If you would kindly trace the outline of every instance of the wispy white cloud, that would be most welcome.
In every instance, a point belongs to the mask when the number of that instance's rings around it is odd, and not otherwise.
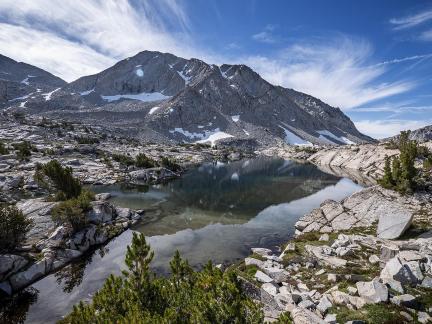
[[[299,43],[285,49],[275,58],[260,56],[244,58],[252,66],[266,79],[272,83],[292,88],[313,95],[330,104],[345,110],[376,100],[388,97],[408,91],[415,86],[415,82],[406,80],[385,83],[376,81],[387,71],[386,64],[376,65],[368,64],[372,54],[372,45],[364,39],[356,39],[345,36],[339,36],[333,39],[311,43]]]
[[[430,30],[423,31],[420,35],[419,38],[424,41],[432,41],[432,29],[428,29]]]
[[[423,11],[416,14],[398,18],[392,18],[389,23],[393,25],[393,29],[398,30],[406,29],[414,27],[424,23],[430,20],[432,20],[432,10],[425,10],[427,11]]]
[[[181,1],[169,0],[136,0],[133,6],[130,0],[62,0],[60,5],[52,0],[1,0],[0,5],[0,50],[4,55],[39,66],[69,81],[84,75],[96,73],[108,67],[120,59],[133,55],[142,50],[156,50],[171,53],[188,58],[197,57],[211,63],[247,63],[270,82],[295,89],[315,96],[330,104],[346,110],[372,101],[408,91],[416,85],[413,81],[403,80],[388,83],[378,81],[387,70],[389,65],[408,60],[419,60],[420,56],[400,59],[373,65],[369,64],[372,54],[372,46],[367,41],[344,36],[308,43],[299,42],[272,56],[246,56],[233,58],[224,53],[215,53],[194,43],[193,32],[186,8]],[[274,32],[276,26],[268,25],[262,30],[275,39]],[[233,44],[227,46],[233,49],[242,44]]]
[[[270,24],[266,26],[263,31],[260,32],[253,35],[252,34],[252,38],[256,41],[264,43],[273,44],[278,42],[277,38],[273,33],[275,26]]]
[[[3,54],[19,60],[27,61],[34,64],[38,63],[49,71],[56,73],[68,80],[81,76],[80,71],[93,72],[98,72],[102,66],[106,68],[115,60],[133,55],[144,49],[166,51],[189,57],[196,53],[188,36],[189,21],[186,13],[178,1],[172,0],[154,0],[140,1],[135,7],[127,0],[109,0],[105,1],[89,0],[62,0],[61,4],[48,0],[22,0],[18,3],[13,0],[1,0],[0,5],[0,18],[2,22],[1,29],[0,47]],[[46,63],[41,63],[43,54],[46,58]],[[33,46],[29,41],[30,37],[34,37]],[[73,52],[67,54],[68,49]],[[67,58],[76,58],[68,61]],[[46,45],[44,53],[41,52]]]
[[[115,63],[115,59],[99,53],[86,45],[76,43],[62,38],[55,34],[49,32],[33,30],[29,28],[0,23],[0,46],[2,54],[6,55],[14,59],[35,65],[67,80],[72,80],[80,76],[92,74],[97,72]]]
[[[388,112],[398,114],[406,113],[427,112],[432,112],[432,105],[422,105],[402,104],[396,104],[386,103],[378,106],[359,107],[354,109],[353,108],[353,112],[365,112],[369,113],[374,112]]]
[[[413,130],[432,124],[432,120],[420,120],[422,121],[410,120],[387,119],[385,120],[362,120],[354,122],[359,131],[372,137],[377,139],[381,139],[396,135],[403,130]]]
[[[375,64],[375,66],[379,66],[386,65],[401,63],[409,61],[413,61],[427,59],[432,58],[432,54],[426,54],[422,55],[415,55],[407,57],[399,58],[394,59],[382,62]],[[431,40],[432,38],[432,30],[431,32]]]

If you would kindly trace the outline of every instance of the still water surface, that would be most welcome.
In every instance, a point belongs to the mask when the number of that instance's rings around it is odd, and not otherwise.
[[[220,163],[203,165],[186,173],[183,177],[162,185],[134,187],[119,185],[92,188],[98,192],[109,192],[113,195],[112,202],[120,206],[147,210],[143,221],[134,228],[125,232],[102,248],[58,272],[49,276],[34,284],[35,300],[19,309],[28,323],[47,323],[54,322],[70,311],[73,305],[84,299],[89,299],[95,291],[101,287],[106,277],[111,273],[118,274],[124,267],[124,258],[126,247],[131,241],[133,230],[144,233],[156,254],[152,266],[158,274],[166,274],[168,270],[168,263],[176,249],[197,269],[211,259],[215,263],[234,262],[250,254],[250,247],[267,247],[273,249],[293,236],[295,223],[299,217],[320,205],[324,199],[341,200],[361,187],[350,180],[325,173],[313,166],[275,158],[257,158],[224,164]]]

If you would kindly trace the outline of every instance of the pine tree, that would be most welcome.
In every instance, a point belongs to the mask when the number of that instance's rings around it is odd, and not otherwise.
[[[394,157],[392,163],[392,175],[393,183],[395,184],[399,182],[401,177],[401,168],[400,161],[398,157]]]
[[[382,178],[379,181],[379,182],[384,188],[391,189],[394,185],[392,172],[391,167],[390,157],[386,155],[385,158],[384,174]]]
[[[417,148],[418,144],[414,141],[407,140],[400,148],[401,154],[400,153],[401,171],[401,179],[398,185],[398,191],[403,193],[408,192],[412,192],[415,186],[415,182],[414,178],[416,177],[417,173],[415,166],[415,160],[417,156]]]
[[[409,139],[410,131],[402,131],[399,137],[398,147],[400,151],[400,157],[394,157],[392,163],[390,163],[390,159],[387,155],[385,158],[384,174],[382,178],[378,181],[381,186],[388,189],[394,189],[401,193],[411,193],[415,190],[416,184],[416,178],[418,174],[418,171],[415,167],[415,163],[416,159],[419,154],[419,147],[417,142]]]
[[[234,272],[225,273],[208,263],[201,272],[195,272],[186,261],[181,259],[180,255],[177,251],[170,263],[172,274],[169,278],[156,278],[149,267],[153,254],[143,235],[134,233],[131,246],[127,249],[126,260],[127,270],[123,272],[123,276],[119,277],[111,275],[106,281],[102,289],[95,294],[92,303],[85,305],[81,303],[73,309],[72,313],[60,322],[67,323],[195,323],[263,323],[263,314],[259,306],[246,296]]]

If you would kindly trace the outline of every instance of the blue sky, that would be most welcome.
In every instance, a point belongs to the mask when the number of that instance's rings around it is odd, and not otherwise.
[[[61,0],[1,0],[0,5],[0,51],[4,55],[39,66],[69,81],[81,76],[97,72],[110,66],[118,60],[133,55],[142,50],[158,50],[189,58],[196,57],[211,63],[244,63],[250,66],[269,82],[305,92],[341,109],[350,116],[361,131],[377,138],[393,135],[403,129],[414,129],[432,123],[432,1],[341,1],[275,0],[271,1],[243,0]]]

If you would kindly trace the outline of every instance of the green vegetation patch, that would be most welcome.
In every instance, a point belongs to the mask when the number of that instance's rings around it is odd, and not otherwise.
[[[57,160],[53,160],[45,164],[38,164],[36,167],[36,171],[34,177],[35,181],[45,188],[50,189],[53,187],[58,190],[56,194],[56,200],[65,200],[78,197],[81,193],[82,187],[79,180],[73,177],[73,173],[72,168],[68,167],[63,167]]]
[[[32,155],[32,151],[35,152],[37,151],[36,147],[32,146],[29,142],[25,141],[18,143],[14,143],[13,146],[16,151],[17,158],[22,161],[28,161],[30,156]]]
[[[392,142],[391,144],[400,150],[400,155],[392,158],[386,156],[383,177],[377,182],[384,188],[395,190],[402,194],[412,194],[416,189],[420,189],[424,181],[421,178],[421,170],[417,170],[415,166],[416,159],[421,158],[423,159],[423,167],[425,171],[430,170],[432,159],[432,154],[427,147],[421,146],[418,145],[417,141],[409,140],[410,131],[401,131],[398,142]]]
[[[5,155],[9,154],[9,150],[5,143],[2,141],[0,141],[0,155]]]
[[[94,200],[94,193],[90,192],[86,190],[82,190],[78,197],[63,201],[53,208],[51,212],[51,218],[55,223],[64,225],[70,228],[75,232],[79,231],[88,225],[86,214],[91,208],[91,201]]]
[[[27,219],[23,214],[17,207],[12,205],[10,206],[0,204],[0,251],[8,251],[14,249],[18,244],[24,240],[26,233],[31,229],[32,221]]]
[[[137,155],[135,159],[135,166],[139,167],[140,168],[152,168],[158,165],[157,164],[152,158],[150,158],[142,153],[141,153]]]
[[[134,233],[132,245],[128,247],[125,261],[127,269],[122,276],[111,275],[106,281],[102,289],[95,294],[90,304],[81,303],[73,309],[72,313],[59,322],[62,323],[263,323],[263,311],[242,290],[241,285],[234,272],[222,272],[209,262],[201,272],[194,271],[184,259],[183,261],[177,251],[170,263],[171,273],[170,277],[156,277],[149,267],[153,254],[146,242],[143,234]]]
[[[398,307],[391,304],[385,304],[381,303],[379,304],[371,304],[366,306],[359,310],[352,310],[344,306],[333,307],[329,309],[329,313],[337,314],[336,316],[338,323],[346,323],[347,321],[360,320],[365,322],[369,324],[387,324],[402,323],[407,320],[399,313],[404,309]]]

